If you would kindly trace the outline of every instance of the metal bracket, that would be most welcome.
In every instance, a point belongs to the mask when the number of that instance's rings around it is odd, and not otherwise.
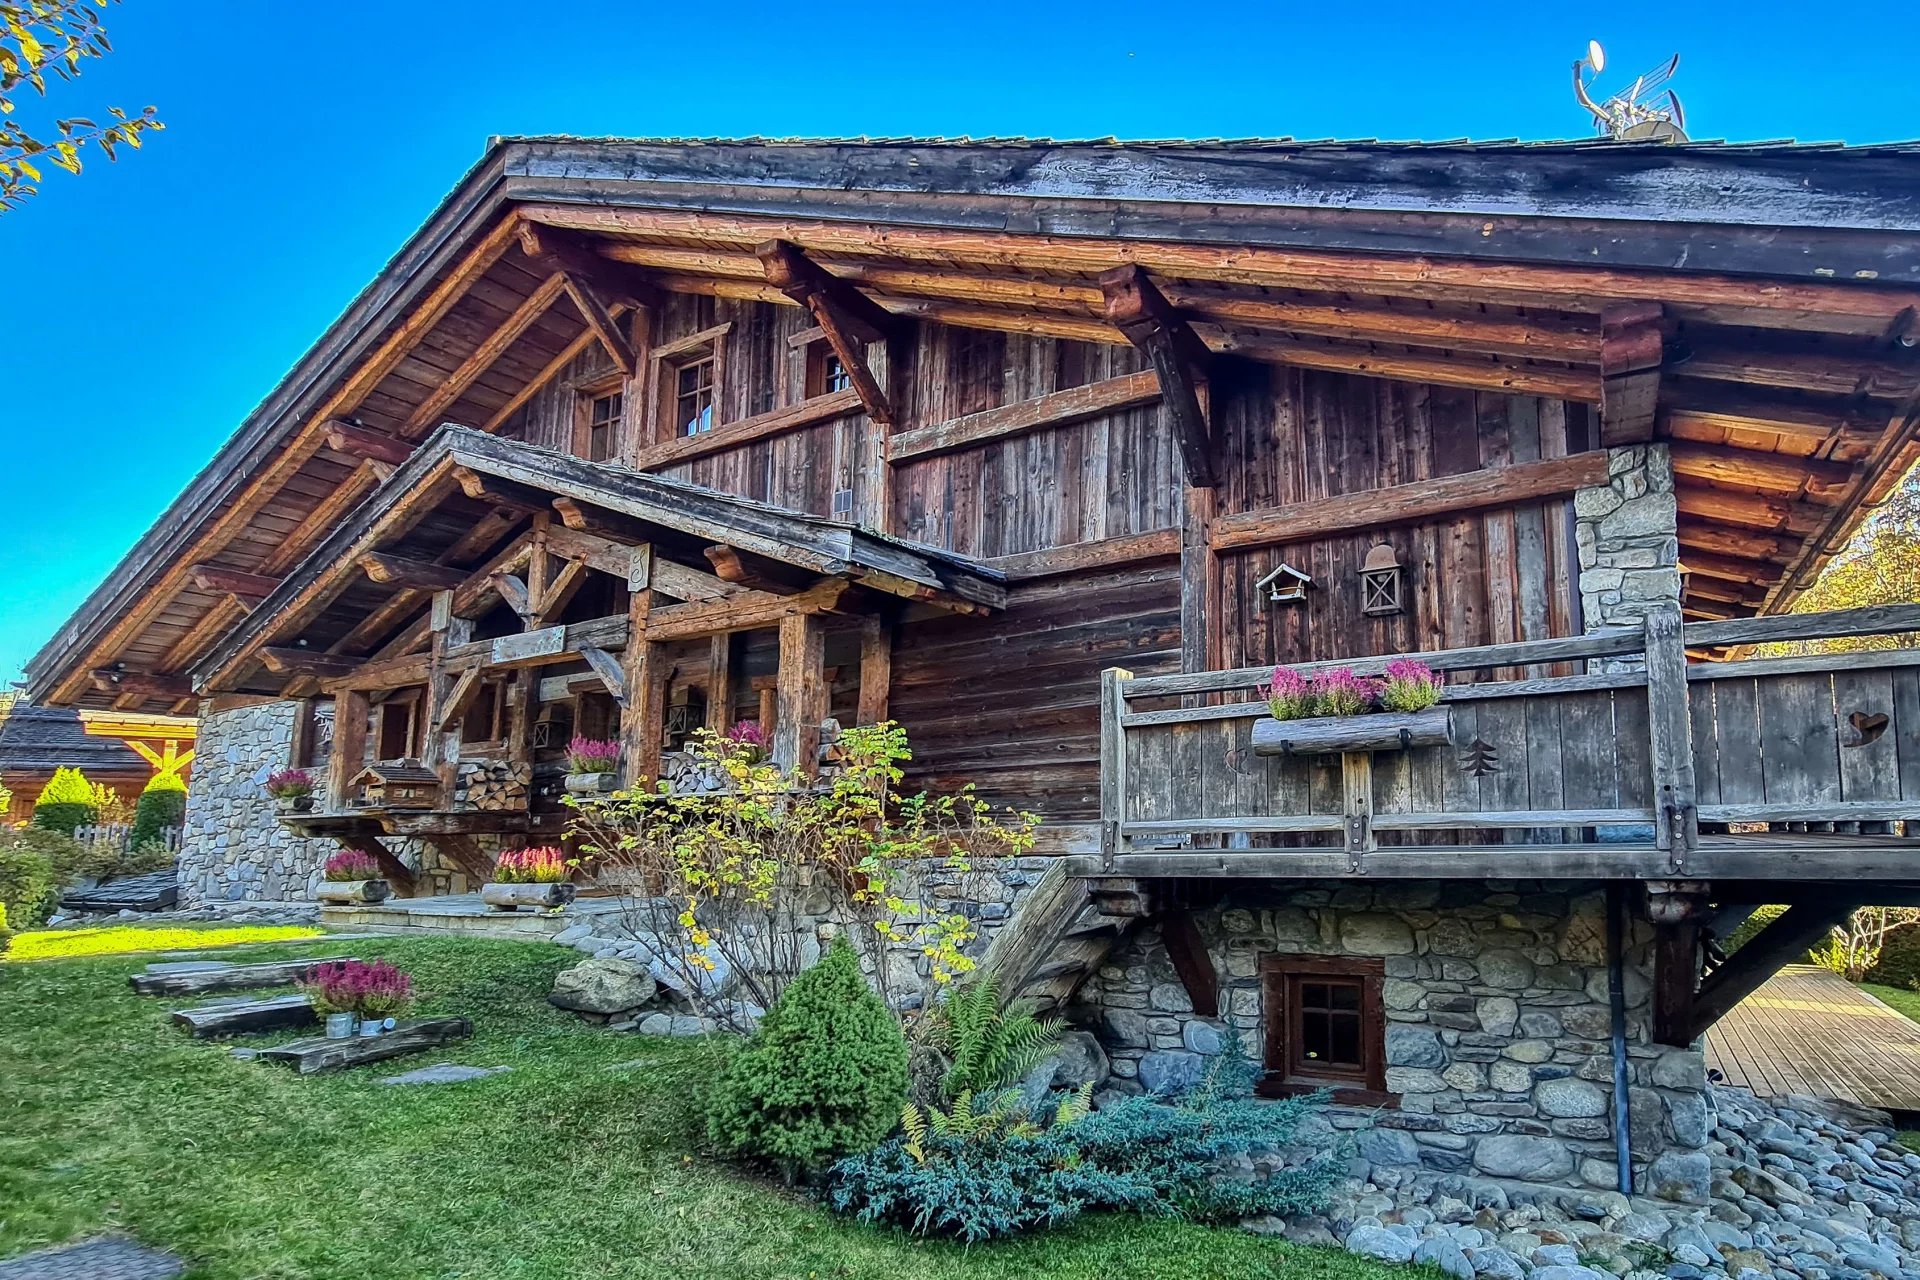
[[[1356,813],[1348,816],[1346,820],[1346,847],[1349,873],[1363,874],[1363,856],[1367,846],[1369,823],[1368,815],[1364,813]]]

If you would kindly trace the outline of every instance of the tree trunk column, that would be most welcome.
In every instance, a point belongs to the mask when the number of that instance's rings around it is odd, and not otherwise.
[[[780,622],[776,721],[772,745],[773,760],[779,768],[810,779],[817,773],[820,727],[828,712],[828,694],[825,678],[825,631],[819,616],[808,614],[785,617]]]

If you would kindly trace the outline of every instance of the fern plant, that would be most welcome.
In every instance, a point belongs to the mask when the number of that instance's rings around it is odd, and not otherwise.
[[[932,1010],[923,1027],[924,1042],[942,1057],[944,1064],[939,1091],[943,1098],[954,1099],[963,1094],[984,1094],[1013,1085],[1059,1047],[1059,1020],[1037,1018],[1031,1006],[1019,1001],[1003,1008],[996,983],[985,978],[954,990]]]

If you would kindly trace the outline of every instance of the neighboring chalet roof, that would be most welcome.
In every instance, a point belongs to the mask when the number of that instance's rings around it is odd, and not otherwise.
[[[88,735],[80,712],[74,709],[17,704],[0,724],[0,773],[46,773],[71,765],[91,774],[150,774],[151,765],[118,738]]]
[[[1213,350],[1320,369],[1601,403],[1639,398],[1653,438],[1674,442],[1689,615],[1720,618],[1783,609],[1914,459],[1920,362],[1920,146],[1211,141],[526,139],[494,140],[486,155],[28,666],[29,690],[43,702],[167,710],[193,706],[185,674],[431,431],[445,421],[495,431],[594,334],[553,256],[529,257],[521,227],[647,288],[789,303],[754,247],[781,239],[888,311],[958,325],[1124,343],[1104,313],[1100,273],[1137,264]],[[1643,366],[1653,325],[1659,377],[1634,381]]]
[[[659,556],[705,566],[705,547],[717,544],[817,577],[840,577],[875,592],[967,610],[1001,607],[1006,598],[1000,573],[946,551],[604,462],[595,462],[450,425],[438,430],[364,502],[331,528],[321,544],[193,668],[197,685],[222,691],[283,690],[291,665],[356,666],[384,652],[400,659],[423,642],[420,619],[432,590],[452,588],[462,612],[474,613],[481,598],[498,603],[497,573],[514,546],[524,547],[535,512],[553,513],[558,498],[578,522],[621,537],[595,536],[594,545],[654,546]],[[612,572],[603,555],[593,567]]]

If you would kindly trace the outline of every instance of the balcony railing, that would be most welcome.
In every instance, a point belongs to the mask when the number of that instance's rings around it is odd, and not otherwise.
[[[1775,641],[1828,640],[1920,630],[1920,605],[1685,625],[1674,610],[1652,614],[1643,629],[1611,629],[1582,636],[1413,655],[1450,679],[1442,699],[1451,719],[1444,744],[1336,754],[1255,754],[1252,729],[1268,710],[1253,691],[1270,677],[1270,668],[1135,678],[1118,669],[1104,673],[1101,861],[1106,869],[1192,874],[1249,873],[1248,851],[1263,852],[1258,865],[1349,874],[1431,866],[1447,850],[1495,853],[1507,874],[1523,874],[1530,854],[1559,873],[1705,875],[1713,853],[1744,837],[1770,838],[1780,859],[1801,861],[1816,837],[1852,847],[1904,842],[1903,820],[1920,818],[1920,650],[1873,650],[1726,661],[1689,661],[1688,652],[1721,651]],[[1304,672],[1340,666],[1377,674],[1390,657],[1297,665]],[[1798,865],[1786,874],[1815,878],[1831,866]],[[1738,875],[1763,865],[1745,857]]]

